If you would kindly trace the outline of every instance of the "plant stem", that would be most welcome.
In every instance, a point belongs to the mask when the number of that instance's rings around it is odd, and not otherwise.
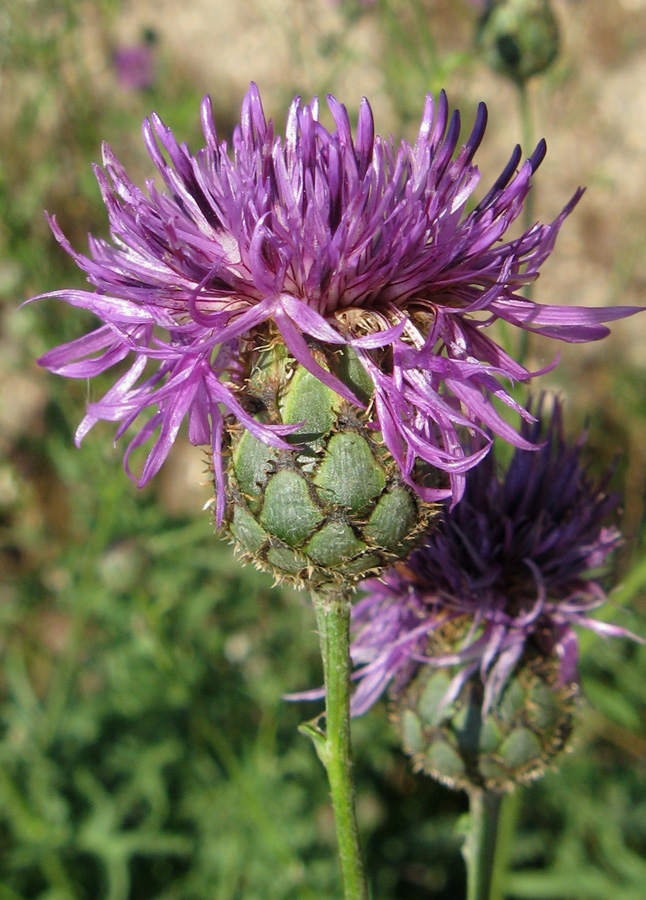
[[[504,882],[516,808],[516,799],[514,795],[507,795],[481,789],[474,788],[469,791],[470,805],[470,815],[469,830],[463,849],[467,870],[467,900],[504,900]]]
[[[314,739],[317,751],[327,771],[336,823],[338,843],[346,900],[368,900],[369,896],[359,841],[352,773],[349,706],[351,664],[349,650],[350,603],[347,595],[323,594],[313,595],[323,661],[326,693],[326,721],[325,734],[312,735],[312,729],[306,730]]]

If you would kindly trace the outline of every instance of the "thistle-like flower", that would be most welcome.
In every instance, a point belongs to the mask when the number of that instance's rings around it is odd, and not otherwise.
[[[364,713],[388,687],[406,749],[414,755],[416,765],[453,786],[480,782],[495,790],[538,775],[569,734],[577,677],[577,625],[604,635],[626,636],[628,631],[589,615],[607,598],[598,575],[621,536],[608,519],[618,503],[617,495],[607,492],[608,476],[596,483],[582,463],[583,438],[571,446],[563,436],[560,405],[557,401],[549,420],[522,427],[528,442],[546,441],[539,451],[516,450],[504,478],[500,476],[494,452],[468,475],[465,494],[459,505],[445,514],[430,536],[406,561],[389,570],[382,579],[364,582],[365,596],[354,606],[352,655],[358,687],[352,701],[355,716]],[[506,765],[507,740],[515,765]]]
[[[93,311],[103,323],[89,334],[46,353],[39,363],[60,375],[87,379],[118,365],[118,379],[102,398],[91,402],[75,436],[78,444],[98,420],[118,421],[117,439],[150,408],[152,413],[137,430],[124,455],[127,470],[132,450],[153,441],[137,483],[142,486],[159,470],[186,418],[190,442],[212,447],[218,525],[225,516],[226,496],[223,451],[235,423],[268,446],[290,451],[289,435],[308,424],[258,415],[261,389],[250,399],[248,387],[265,349],[282,345],[294,363],[287,377],[300,365],[362,416],[362,426],[380,434],[404,484],[426,502],[461,498],[465,472],[487,454],[489,437],[472,453],[464,443],[464,434],[488,430],[525,449],[530,444],[498,415],[490,398],[497,397],[528,419],[499,380],[524,380],[531,374],[502,350],[485,331],[498,318],[523,329],[568,341],[598,340],[608,332],[601,323],[631,314],[633,308],[593,309],[538,304],[522,297],[519,289],[536,278],[564,220],[581,197],[580,189],[551,224],[536,224],[522,235],[504,241],[504,234],[521,211],[532,176],[546,152],[543,141],[523,164],[518,146],[498,180],[469,213],[465,207],[480,178],[472,159],[485,131],[486,108],[480,105],[471,135],[458,152],[460,114],[449,116],[446,96],[428,97],[415,144],[376,137],[370,105],[363,99],[354,138],[346,109],[332,96],[327,100],[336,128],[330,132],[319,120],[317,100],[305,106],[296,97],[289,111],[284,139],[275,136],[272,122],[266,120],[257,88],[253,84],[243,103],[241,123],[233,135],[232,155],[216,134],[208,97],[201,107],[206,146],[193,156],[155,114],[143,124],[144,141],[165,188],[149,180],[146,193],[132,183],[107,144],[95,172],[109,215],[111,241],[89,237],[90,256],[74,251],[53,216],[49,221],[56,238],[86,274],[92,290],[65,289],[46,294]],[[337,363],[341,350],[361,365],[358,380],[345,378]],[[447,473],[439,483],[420,475],[420,466]]]

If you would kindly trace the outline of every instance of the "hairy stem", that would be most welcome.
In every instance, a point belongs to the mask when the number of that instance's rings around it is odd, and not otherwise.
[[[359,840],[356,816],[351,754],[349,706],[351,665],[349,651],[350,602],[347,595],[320,594],[313,597],[317,620],[324,670],[326,693],[325,733],[308,725],[302,729],[313,738],[318,753],[327,771],[335,817],[345,895],[345,900],[368,900],[369,895]]]

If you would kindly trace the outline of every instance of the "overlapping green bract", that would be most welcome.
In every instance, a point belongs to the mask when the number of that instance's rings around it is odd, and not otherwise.
[[[430,665],[420,666],[412,680],[392,698],[391,713],[406,752],[412,756],[414,767],[453,788],[484,788],[489,791],[503,792],[540,777],[566,745],[575,721],[575,708],[578,691],[576,683],[560,682],[557,661],[534,653],[523,658],[509,679],[485,710],[485,688],[478,674],[463,680],[460,664],[439,668]],[[466,616],[438,631],[429,642],[426,653],[439,657],[452,654],[472,625]],[[452,690],[452,681],[457,675],[460,685],[459,691]]]
[[[438,512],[436,505],[425,502],[405,483],[381,436],[355,406],[329,388],[287,353],[283,343],[276,342],[250,359],[246,402],[261,422],[298,426],[288,439],[292,449],[286,450],[266,445],[247,430],[235,427],[229,432],[230,460],[227,470],[227,527],[242,555],[281,579],[314,589],[326,586],[344,590],[369,573],[375,574],[412,550]],[[346,348],[326,357],[322,351],[316,351],[318,364],[330,370],[354,391],[368,399],[371,385],[354,353]],[[436,476],[428,469],[425,479],[429,485]]]

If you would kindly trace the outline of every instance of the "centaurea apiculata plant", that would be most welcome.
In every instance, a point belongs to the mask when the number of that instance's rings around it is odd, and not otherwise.
[[[76,435],[78,443],[98,420],[118,421],[117,439],[143,418],[124,456],[152,440],[138,483],[146,484],[162,465],[185,419],[190,442],[209,447],[215,487],[215,518],[257,564],[314,591],[326,676],[326,731],[309,728],[329,775],[337,819],[347,898],[368,896],[358,849],[350,773],[348,624],[350,588],[367,572],[377,573],[408,551],[436,515],[438,502],[460,503],[467,472],[486,458],[495,434],[525,452],[535,447],[529,434],[516,431],[497,411],[493,399],[503,402],[528,423],[534,420],[505,386],[532,376],[487,333],[498,319],[523,330],[571,342],[596,340],[608,334],[604,322],[630,315],[634,308],[590,308],[538,304],[521,295],[552,251],[560,226],[582,196],[579,189],[551,224],[534,224],[515,238],[504,237],[521,212],[546,146],[542,140],[526,162],[517,146],[503,172],[470,212],[465,209],[480,179],[473,158],[486,129],[486,108],[481,103],[470,137],[460,146],[460,114],[450,114],[446,97],[427,97],[415,144],[376,136],[370,105],[363,99],[354,136],[346,108],[329,96],[332,132],[319,121],[319,103],[292,102],[283,139],[265,117],[256,85],[250,86],[230,148],[217,135],[208,98],[201,105],[205,146],[194,155],[155,114],[143,124],[144,141],[162,182],[148,181],[145,192],[131,182],[109,146],[103,148],[103,167],[94,168],[110,220],[110,241],[89,236],[90,256],[74,251],[52,216],[53,235],[87,274],[90,290],[60,290],[46,294],[95,313],[102,324],[91,333],[48,352],[39,362],[59,375],[87,379],[117,366],[116,382],[101,399],[90,402]]]

